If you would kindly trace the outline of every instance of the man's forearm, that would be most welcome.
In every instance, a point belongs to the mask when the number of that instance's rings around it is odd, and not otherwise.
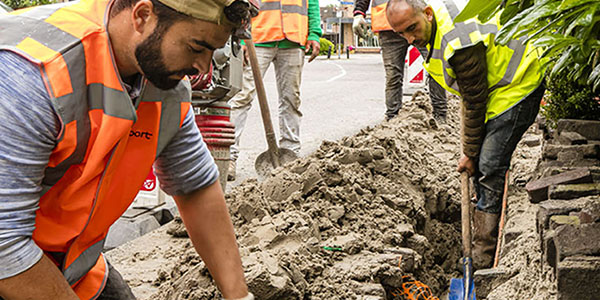
[[[78,297],[65,279],[63,275],[49,258],[43,255],[39,262],[34,265],[29,269],[15,276],[0,280],[0,296],[5,300],[45,299],[68,300],[78,300]]]
[[[479,154],[481,145],[485,135],[485,117],[487,109],[488,88],[487,75],[486,47],[481,43],[474,46],[456,51],[453,57],[448,60],[456,75],[456,80],[459,87],[459,91],[463,99],[463,116],[462,120],[463,126],[463,151],[465,155],[471,158],[476,158]]]
[[[234,233],[233,227],[219,182],[217,181],[211,185],[187,195],[175,197],[180,213],[195,249],[199,253],[216,282],[218,287],[225,298],[240,298],[246,296],[248,292],[237,244]]]

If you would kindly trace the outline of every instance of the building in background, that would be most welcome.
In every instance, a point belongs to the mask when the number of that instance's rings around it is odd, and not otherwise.
[[[330,6],[320,8],[322,29],[323,29],[323,37],[334,43],[337,49],[338,42],[340,39],[340,19],[341,21],[341,28],[342,32],[341,39],[343,53],[348,46],[353,46],[357,52],[373,52],[378,53],[380,50],[378,36],[371,31],[370,30],[366,39],[360,38],[353,33],[352,28],[354,2],[350,1],[346,2],[342,1],[340,5],[328,5]],[[369,10],[365,19],[370,25],[371,21]]]

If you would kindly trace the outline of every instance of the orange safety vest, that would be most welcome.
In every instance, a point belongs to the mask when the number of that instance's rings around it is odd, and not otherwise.
[[[297,43],[304,46],[306,44],[308,36],[308,0],[261,0],[259,14],[252,19],[252,38],[255,43],[263,43],[276,41],[280,41],[286,39]]]
[[[42,190],[35,221],[33,240],[57,265],[80,299],[96,299],[104,287],[108,274],[107,264],[101,252],[109,228],[130,205],[148,174],[156,158],[179,129],[190,107],[190,83],[184,80],[174,90],[162,91],[146,81],[136,108],[123,86],[112,53],[106,25],[112,0],[83,0],[20,10],[0,17],[0,51],[7,50],[15,52],[38,65],[52,102],[60,118],[61,127],[57,144],[51,154],[42,183]]]
[[[371,23],[372,31],[377,32],[381,31],[392,30],[391,26],[388,22],[386,16],[386,12],[385,12],[388,0],[372,0],[371,7]]]

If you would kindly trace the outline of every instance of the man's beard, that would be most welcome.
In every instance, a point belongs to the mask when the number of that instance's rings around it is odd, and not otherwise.
[[[149,37],[136,47],[135,54],[138,63],[145,77],[156,87],[163,90],[168,90],[174,88],[181,80],[168,78],[174,75],[181,77],[185,75],[194,75],[199,72],[194,68],[185,69],[173,71],[169,71],[165,63],[164,62],[162,52],[160,47],[162,38],[167,29],[156,27],[153,33]]]

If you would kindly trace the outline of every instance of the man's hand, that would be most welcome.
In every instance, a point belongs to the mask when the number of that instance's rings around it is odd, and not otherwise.
[[[305,48],[306,54],[309,50],[312,51],[311,55],[308,61],[309,63],[313,61],[318,55],[320,50],[320,44],[318,41],[310,40],[308,42],[307,40],[306,50]]]
[[[364,38],[366,37],[367,29],[367,23],[364,18],[363,14],[358,14],[354,16],[352,28],[354,33],[359,36],[359,37]]]
[[[475,167],[475,163],[470,157],[463,155],[461,159],[459,160],[457,170],[458,172],[467,171],[468,175],[472,177],[475,173],[476,168]]]

